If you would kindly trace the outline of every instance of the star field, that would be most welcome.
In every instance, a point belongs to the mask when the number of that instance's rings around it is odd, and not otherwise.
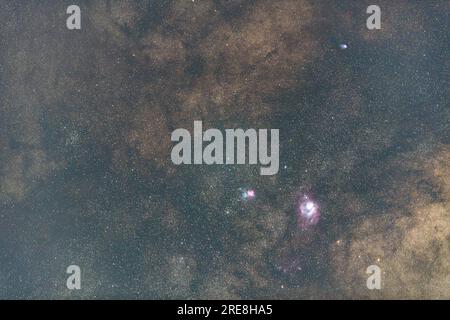
[[[81,8],[82,30],[66,29],[66,1],[46,0],[32,3],[0,2],[0,298],[127,299],[268,299],[379,298],[450,299],[450,173],[448,1],[376,1],[382,11],[382,30],[366,29],[368,1],[282,0],[278,1],[204,0],[75,1]],[[280,171],[274,176],[261,176],[257,165],[174,165],[171,160],[171,132],[178,128],[192,128],[194,121],[203,121],[204,128],[278,128],[280,132]],[[81,290],[66,289],[66,267],[77,264],[82,270]],[[373,264],[382,268],[382,290],[368,290],[366,268]]]

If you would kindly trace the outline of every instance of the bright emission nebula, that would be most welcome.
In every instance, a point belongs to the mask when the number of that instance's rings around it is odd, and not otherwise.
[[[0,299],[450,299],[450,2],[446,0],[135,0],[69,0],[16,1],[0,0]]]

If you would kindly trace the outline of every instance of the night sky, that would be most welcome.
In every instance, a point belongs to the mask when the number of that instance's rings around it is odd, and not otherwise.
[[[450,75],[449,2],[445,0],[410,1],[274,0],[10,1],[0,0],[0,298],[57,299],[256,299],[390,299],[395,298],[450,299]],[[206,128],[276,128],[280,130],[280,171],[274,176],[261,176],[256,165],[173,165],[171,133],[178,128],[191,128],[198,119]],[[66,8],[73,3],[81,7],[82,30],[68,30]],[[374,264],[382,269],[382,290],[368,290],[366,268]],[[372,3],[381,7],[381,30],[366,29],[367,9]],[[66,288],[67,266],[78,265],[82,271],[80,291]],[[302,213],[311,209],[304,201],[312,201],[316,221],[304,224]]]

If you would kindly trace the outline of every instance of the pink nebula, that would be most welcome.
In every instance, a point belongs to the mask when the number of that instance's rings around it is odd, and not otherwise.
[[[297,218],[297,222],[299,229],[306,230],[315,225],[319,222],[320,216],[320,208],[317,202],[309,195],[304,194],[298,199],[296,208]]]

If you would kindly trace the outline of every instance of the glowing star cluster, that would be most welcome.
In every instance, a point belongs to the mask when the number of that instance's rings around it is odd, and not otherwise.
[[[307,195],[302,195],[298,201],[296,206],[297,220],[298,227],[303,230],[305,230],[312,226],[316,225],[319,221],[320,217],[320,208],[318,204],[311,196]]]
[[[253,200],[255,198],[256,194],[256,193],[254,189],[250,189],[240,188],[241,198],[243,200]]]

